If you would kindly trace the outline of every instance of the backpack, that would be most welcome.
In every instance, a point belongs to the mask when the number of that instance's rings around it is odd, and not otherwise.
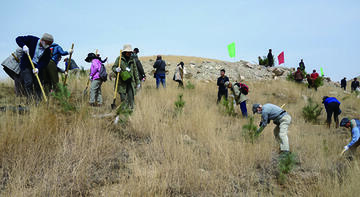
[[[107,77],[108,75],[105,67],[104,64],[101,64],[101,66],[99,74],[100,79],[105,82],[106,80],[107,82]]]
[[[240,90],[242,94],[247,95],[248,95],[249,89],[247,85],[242,83],[235,83],[235,86],[236,84],[239,88],[240,86]]]

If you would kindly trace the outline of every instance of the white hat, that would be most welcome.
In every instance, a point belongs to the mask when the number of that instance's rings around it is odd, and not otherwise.
[[[130,44],[125,44],[123,47],[123,52],[133,52],[132,47]]]

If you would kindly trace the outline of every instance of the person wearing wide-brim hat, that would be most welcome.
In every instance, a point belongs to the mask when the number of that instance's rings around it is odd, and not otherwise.
[[[348,150],[350,150],[350,158],[351,160],[352,155],[356,150],[356,149],[360,144],[360,120],[356,119],[351,119],[351,120],[347,118],[343,118],[340,123],[340,126],[343,127],[347,128],[351,130],[351,133],[352,139],[349,144],[344,147],[344,149],[341,154],[342,154]]]
[[[99,57],[98,57],[93,53],[89,53],[86,59],[85,60],[86,62],[91,63],[90,73],[89,78],[91,80],[90,93],[90,97],[89,104],[92,106],[101,106],[103,101],[102,99],[101,88],[102,82],[103,82],[100,77],[100,71],[102,64]]]
[[[134,97],[136,93],[136,89],[140,88],[140,82],[137,68],[135,59],[133,59],[132,55],[133,51],[131,45],[128,44],[124,45],[121,60],[119,56],[112,67],[112,69],[115,74],[120,73],[120,76],[118,82],[118,88],[117,90],[120,95],[121,101],[123,103],[125,103],[125,106],[131,109],[135,108],[134,107]],[[120,69],[119,66],[119,61],[122,61],[120,63]]]

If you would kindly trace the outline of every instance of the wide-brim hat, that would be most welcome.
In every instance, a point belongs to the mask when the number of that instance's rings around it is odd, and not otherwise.
[[[123,52],[133,52],[132,47],[130,44],[125,44],[123,47]]]
[[[85,60],[86,62],[90,62],[94,59],[95,59],[99,58],[93,53],[89,53]]]

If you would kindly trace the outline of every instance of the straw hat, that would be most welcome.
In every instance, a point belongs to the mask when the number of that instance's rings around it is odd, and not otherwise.
[[[130,44],[125,44],[123,47],[123,52],[133,52],[132,47]]]

